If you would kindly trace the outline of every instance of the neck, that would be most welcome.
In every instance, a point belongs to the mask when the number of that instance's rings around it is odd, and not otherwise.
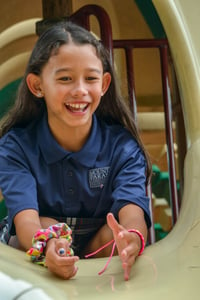
[[[87,128],[65,128],[62,130],[57,130],[53,129],[53,131],[50,127],[50,129],[54,137],[60,146],[66,150],[71,152],[75,152],[80,151],[86,142],[89,136],[90,132],[91,126]]]

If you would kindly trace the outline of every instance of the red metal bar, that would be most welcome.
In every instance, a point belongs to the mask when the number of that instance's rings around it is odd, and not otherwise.
[[[116,48],[123,48],[127,47],[136,48],[158,48],[162,46],[163,45],[168,45],[168,43],[167,39],[127,39],[129,40],[126,39],[122,40],[113,40],[113,47]]]
[[[113,40],[113,47],[119,49],[124,49],[126,56],[126,61],[128,84],[128,88],[129,98],[130,104],[133,109],[133,113],[135,117],[135,112],[134,105],[135,99],[133,99],[133,94],[131,93],[131,89],[135,90],[134,85],[133,58],[133,52],[134,48],[155,48],[159,49],[160,53],[161,67],[162,80],[163,94],[163,102],[165,114],[165,123],[166,139],[168,159],[169,179],[170,198],[171,202],[172,212],[173,224],[175,224],[177,220],[179,211],[179,206],[177,189],[176,180],[175,157],[174,152],[173,133],[172,124],[171,99],[169,83],[168,72],[168,43],[166,39],[160,39],[156,40],[149,39],[145,40]]]
[[[127,82],[128,86],[128,93],[130,106],[132,110],[134,119],[136,120],[137,118],[137,109],[135,93],[135,87],[134,72],[133,51],[136,48],[158,48],[163,45],[167,44],[167,40],[165,39],[157,39],[159,40],[151,39],[144,39],[142,40],[113,40],[113,45],[114,49],[122,49],[125,51],[126,63]]]
[[[100,31],[101,35],[101,39],[104,45],[108,50],[110,53],[110,58],[112,63],[113,61],[113,49],[112,28],[110,20],[110,19],[106,11],[101,7],[97,5],[87,5],[82,7],[77,11],[70,16],[70,20],[77,23],[78,24],[89,30],[90,30],[90,26],[89,17],[93,14],[97,19],[99,23]]]
[[[137,111],[135,93],[134,75],[134,73],[133,68],[134,70],[133,61],[133,54],[132,47],[126,47],[126,46],[124,47],[126,59],[126,68],[127,76],[128,94],[129,98],[130,106],[132,110],[134,119],[136,120],[136,113]]]

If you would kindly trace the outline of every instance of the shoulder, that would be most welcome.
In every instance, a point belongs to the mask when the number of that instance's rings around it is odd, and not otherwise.
[[[98,120],[97,118],[100,127],[103,133],[108,134],[111,136],[118,137],[116,136],[126,135],[130,137],[132,137],[128,130],[121,125],[122,124],[106,121],[102,120],[98,118]]]
[[[121,125],[119,124],[109,124],[108,122],[102,121],[100,119],[99,123],[101,128],[103,140],[105,144],[106,141],[111,147],[112,145],[115,147],[120,148],[124,151],[129,151],[137,148],[140,149],[140,148],[137,141],[136,140],[128,130]]]
[[[20,149],[26,151],[29,149],[35,148],[32,146],[36,145],[37,135],[37,126],[34,125],[36,124],[31,123],[30,125],[24,128],[14,128],[12,129],[3,136],[0,140],[0,148],[2,153],[2,149],[7,150],[7,151],[11,150],[14,152],[20,151]]]
[[[144,167],[146,163],[146,160],[143,151],[137,141],[128,130],[121,125],[117,124],[110,124],[100,120],[99,125],[101,129],[101,144],[99,153],[99,157],[102,159],[103,155],[105,159],[109,158],[117,166],[121,166],[127,164],[127,163],[132,164],[138,163]]]

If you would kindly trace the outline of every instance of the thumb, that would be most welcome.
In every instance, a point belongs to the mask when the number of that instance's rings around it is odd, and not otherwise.
[[[121,230],[121,226],[120,225],[117,221],[112,213],[108,213],[107,216],[107,223],[110,228],[113,232],[113,234],[117,235]]]
[[[118,253],[121,257],[121,253],[124,248],[126,245],[126,243],[122,237],[121,238],[120,232],[124,230],[124,228],[119,224],[115,218],[112,213],[108,213],[107,217],[107,221],[108,225],[109,226],[113,233],[114,240],[115,240],[118,251]]]

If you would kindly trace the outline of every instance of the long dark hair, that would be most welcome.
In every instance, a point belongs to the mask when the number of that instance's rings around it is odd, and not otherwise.
[[[103,67],[103,71],[111,73],[111,83],[106,93],[102,98],[99,106],[96,111],[97,116],[111,122],[119,123],[129,130],[129,131],[137,141],[144,153],[147,163],[147,180],[151,174],[151,163],[141,140],[131,112],[121,95],[116,79],[115,73],[111,63],[109,53],[98,39],[93,34],[81,27],[70,22],[61,22],[46,30],[40,37],[35,45],[29,60],[25,73],[18,90],[17,98],[13,107],[3,119],[1,126],[0,136],[2,136],[14,127],[25,127],[31,122],[40,118],[46,108],[44,99],[39,99],[30,92],[26,82],[26,78],[29,73],[33,73],[39,75],[51,56],[57,53],[61,45],[72,42],[77,45],[88,44],[92,45],[96,50],[97,57],[101,60]]]

